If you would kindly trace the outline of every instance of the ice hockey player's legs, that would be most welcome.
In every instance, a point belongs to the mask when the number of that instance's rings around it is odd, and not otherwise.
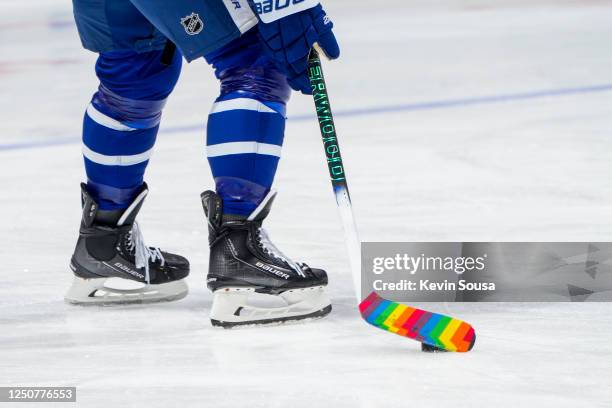
[[[609,363],[612,359],[612,307],[608,304],[428,304],[419,306],[466,319],[478,329],[478,346],[467,355],[421,353],[418,345],[370,328],[358,318],[337,210],[330,190],[310,98],[294,95],[289,105],[286,136],[275,185],[280,193],[266,226],[287,255],[327,269],[333,311],[324,319],[303,325],[233,330],[212,329],[208,317],[213,295],[204,287],[208,260],[207,233],[199,200],[200,191],[213,186],[205,156],[202,121],[219,88],[203,60],[184,67],[183,75],[166,107],[155,151],[146,178],[151,190],[139,218],[150,242],[186,256],[191,262],[188,297],[178,302],[110,308],[77,308],[64,304],[63,296],[73,277],[68,267],[80,214],[77,186],[84,178],[79,139],[83,109],[98,84],[91,70],[95,57],[80,49],[68,2],[59,2],[4,0],[0,6],[0,37],[12,40],[0,42],[0,155],[2,278],[0,282],[0,385],[70,385],[78,387],[79,407],[119,407],[129,399],[134,406],[169,407],[180,397],[183,406],[235,407],[248,400],[255,407],[455,406],[538,407],[596,406],[596,401],[610,401]],[[486,241],[609,240],[612,233],[612,190],[608,176],[612,171],[612,150],[605,129],[612,129],[611,59],[612,1],[560,2],[550,0],[444,1],[391,1],[373,11],[372,1],[327,2],[344,52],[341,61],[325,64],[362,241]]]

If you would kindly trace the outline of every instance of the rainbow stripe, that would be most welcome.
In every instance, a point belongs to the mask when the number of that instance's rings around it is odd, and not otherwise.
[[[449,351],[466,352],[472,349],[476,338],[475,332],[471,325],[463,321],[446,316],[417,309],[398,303],[386,300],[379,296],[376,292],[373,292],[360,303],[359,307],[362,317],[369,323],[377,327],[417,341]]]

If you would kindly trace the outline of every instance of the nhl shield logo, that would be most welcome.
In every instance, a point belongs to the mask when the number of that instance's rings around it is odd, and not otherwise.
[[[181,23],[185,30],[188,35],[197,35],[202,31],[204,26],[203,22],[197,13],[193,12],[191,14],[185,17],[181,18]]]

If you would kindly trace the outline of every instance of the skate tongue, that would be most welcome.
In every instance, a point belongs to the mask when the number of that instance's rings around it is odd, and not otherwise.
[[[99,204],[94,198],[87,185],[81,182],[81,195],[83,211],[83,216],[82,221],[84,225],[88,227],[94,224],[115,227],[119,227],[123,225],[131,225],[134,221],[142,205],[144,200],[148,193],[148,187],[146,183],[142,184],[136,194],[129,206],[125,209],[107,210],[100,209]]]
[[[148,193],[148,186],[143,182],[142,189],[138,195],[134,199],[130,205],[126,208],[121,216],[117,222],[118,227],[125,225],[129,225],[135,223],[135,219]]]
[[[272,205],[277,193],[275,190],[270,190],[259,205],[255,209],[247,218],[248,221],[263,221],[268,215],[271,210]]]
[[[206,191],[201,194],[201,199],[204,210],[211,228],[215,229],[219,228],[221,224],[229,222],[238,222],[253,221],[260,222],[264,220],[270,212],[273,201],[276,195],[276,191],[270,190],[257,207],[248,216],[237,214],[225,213],[223,210],[223,201],[219,195],[212,191]]]

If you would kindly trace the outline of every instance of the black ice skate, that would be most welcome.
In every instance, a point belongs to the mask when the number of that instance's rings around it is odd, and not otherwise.
[[[135,219],[148,192],[146,184],[127,209],[114,211],[99,210],[98,205],[89,194],[85,185],[81,183],[83,211],[78,241],[69,266],[75,275],[73,283],[65,297],[66,302],[77,304],[95,304],[140,303],[177,300],[186,296],[188,289],[183,279],[189,274],[189,262],[184,257],[160,251],[159,248],[148,247],[144,244],[142,236]]]
[[[327,284],[327,274],[324,270],[310,268],[306,264],[294,262],[280,252],[270,241],[265,231],[261,226],[263,221],[269,213],[275,193],[270,192],[259,206],[247,217],[231,215],[223,215],[221,198],[212,191],[205,191],[201,196],[209,227],[210,260],[207,286],[215,294],[210,317],[213,325],[228,328],[240,325],[267,324],[322,317],[331,312],[331,304],[323,289]],[[283,300],[285,305],[280,307],[266,307],[249,305],[247,301],[257,294],[270,295]]]

